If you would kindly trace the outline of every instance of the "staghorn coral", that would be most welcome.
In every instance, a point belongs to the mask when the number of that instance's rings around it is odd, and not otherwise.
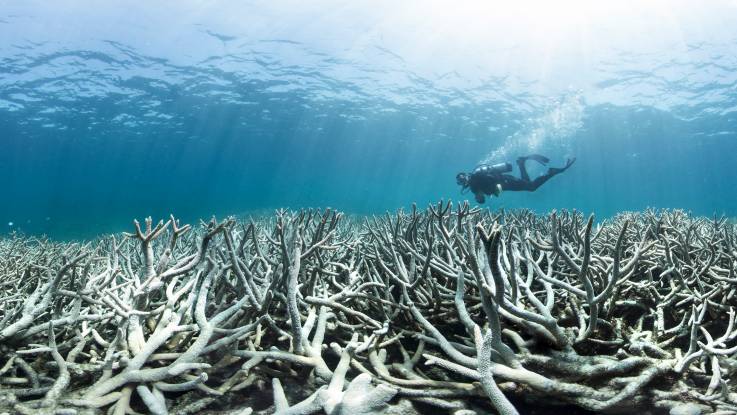
[[[425,210],[343,222],[336,211],[276,212],[275,216],[257,221],[214,220],[194,228],[176,221],[135,223],[134,233],[79,245],[14,236],[0,243],[0,412],[28,414],[143,413],[191,414],[209,410],[232,413],[329,414],[408,413],[514,413],[557,405],[600,413],[617,413],[637,409],[664,413],[737,412],[737,394],[729,384],[737,367],[737,332],[734,308],[737,302],[737,228],[724,220],[691,217],[680,211],[625,213],[595,226],[593,220],[573,211],[538,216],[529,211],[493,212],[442,202]]]

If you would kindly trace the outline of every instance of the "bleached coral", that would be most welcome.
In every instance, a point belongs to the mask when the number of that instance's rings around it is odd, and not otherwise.
[[[417,407],[402,406],[404,413],[434,406],[436,412],[479,410],[513,414],[528,406],[567,405],[598,412],[616,412],[637,408],[705,412],[737,410],[737,396],[730,383],[737,366],[737,332],[734,309],[737,302],[737,234],[734,223],[691,217],[680,211],[627,213],[595,226],[593,219],[571,211],[541,217],[527,211],[497,213],[441,203],[426,210],[342,223],[340,214],[330,211],[277,212],[274,218],[257,221],[213,220],[196,228],[175,221],[135,223],[134,233],[81,245],[16,237],[0,241],[0,413],[197,413],[209,407],[244,413],[292,413],[363,414],[388,412],[410,401]]]

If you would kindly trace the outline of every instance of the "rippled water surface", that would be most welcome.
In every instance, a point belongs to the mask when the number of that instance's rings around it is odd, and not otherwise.
[[[449,198],[461,200],[454,176],[482,162],[506,161],[528,152],[546,153],[556,165],[576,156],[575,166],[534,193],[507,193],[491,202],[493,208],[529,207],[539,211],[571,207],[605,217],[627,209],[684,208],[698,214],[737,216],[737,4],[733,2],[554,2],[523,1],[513,6],[492,2],[464,0],[459,1],[173,2],[0,1],[0,178],[4,185],[0,217],[3,229],[71,238],[127,229],[132,217],[178,215],[186,220],[284,207],[332,206],[356,214],[370,214]]]

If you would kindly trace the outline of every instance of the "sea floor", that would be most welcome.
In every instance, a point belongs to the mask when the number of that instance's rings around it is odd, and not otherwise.
[[[272,216],[243,221],[232,218],[190,226],[173,219],[135,223],[128,234],[106,236],[87,243],[64,243],[18,235],[0,240],[0,413],[41,414],[105,413],[356,414],[381,413],[462,414],[725,413],[737,412],[737,395],[731,383],[736,367],[737,330],[734,326],[737,284],[737,224],[724,220],[694,217],[680,211],[628,212],[599,223],[574,211],[537,215],[529,211],[496,212],[442,202],[425,209],[348,221],[335,211],[278,211]]]

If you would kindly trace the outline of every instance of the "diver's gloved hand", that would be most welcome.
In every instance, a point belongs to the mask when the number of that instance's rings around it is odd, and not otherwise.
[[[501,184],[497,184],[494,191],[494,195],[497,197],[499,197],[501,194],[503,190],[502,186]]]

